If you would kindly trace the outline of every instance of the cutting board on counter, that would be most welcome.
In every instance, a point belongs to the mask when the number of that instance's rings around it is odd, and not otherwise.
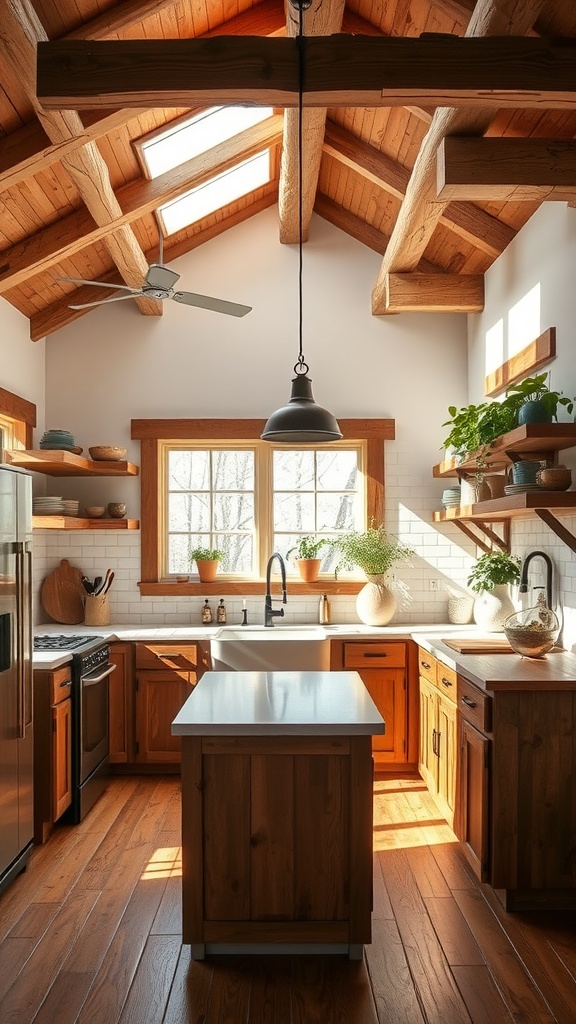
[[[443,642],[449,647],[461,654],[507,653],[514,653],[512,648],[506,638],[489,640],[473,639],[444,639]]]
[[[49,616],[57,622],[64,624],[76,624],[84,621],[84,605],[85,591],[82,582],[82,572],[63,559],[58,567],[46,577],[42,585],[41,594],[41,602],[44,609]]]

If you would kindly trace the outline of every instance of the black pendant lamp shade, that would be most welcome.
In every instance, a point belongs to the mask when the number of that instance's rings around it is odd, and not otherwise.
[[[311,381],[307,374],[309,368],[304,360],[302,334],[302,193],[302,151],[303,89],[304,63],[303,52],[304,42],[302,30],[302,12],[310,6],[309,0],[290,0],[291,4],[299,9],[299,30],[297,40],[299,60],[298,148],[299,216],[299,358],[294,368],[295,376],[292,380],[291,396],[287,405],[274,412],[267,420],[261,438],[266,441],[293,444],[304,444],[325,443],[340,440],[342,436],[337,420],[330,412],[315,404],[312,392]]]
[[[315,403],[312,393],[312,383],[307,374],[308,366],[304,363],[295,365],[295,376],[292,381],[291,397],[288,404],[271,414],[265,425],[261,438],[270,442],[291,443],[324,443],[338,440],[343,438],[337,420],[330,412]],[[298,372],[299,365],[303,368],[302,372]]]

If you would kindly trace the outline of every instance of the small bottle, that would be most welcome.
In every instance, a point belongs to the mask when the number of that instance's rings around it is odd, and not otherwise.
[[[213,622],[212,610],[207,599],[206,598],[204,604],[202,608],[202,624],[209,624]]]
[[[242,618],[241,625],[244,626],[248,625],[248,621],[247,604],[246,600],[243,600],[242,614]]]
[[[216,617],[217,623],[225,624],[227,620],[226,612],[226,608],[224,603],[224,599],[221,599],[217,608]]]
[[[330,621],[330,608],[328,598],[326,594],[322,594],[319,601],[319,618],[318,620],[320,624],[328,624]]]

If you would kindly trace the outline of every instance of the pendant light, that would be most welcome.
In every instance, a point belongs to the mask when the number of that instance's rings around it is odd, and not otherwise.
[[[295,444],[324,443],[339,440],[342,436],[337,420],[330,412],[315,403],[312,392],[312,382],[308,375],[309,367],[304,358],[303,351],[302,282],[303,218],[302,207],[303,175],[302,166],[304,62],[303,11],[310,6],[310,0],[289,0],[299,11],[298,35],[296,40],[298,55],[299,100],[298,105],[298,190],[299,244],[299,349],[298,360],[294,367],[295,376],[292,380],[291,396],[288,404],[271,414],[260,437],[265,441]]]

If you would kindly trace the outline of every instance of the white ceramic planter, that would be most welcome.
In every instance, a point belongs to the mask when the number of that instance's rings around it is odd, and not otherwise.
[[[503,632],[503,624],[507,617],[516,611],[509,595],[508,584],[502,585],[496,585],[492,591],[485,591],[475,599],[473,611],[474,620],[479,628],[488,632]]]
[[[375,575],[366,574],[368,581],[356,597],[356,611],[361,621],[366,624],[376,626],[386,625],[394,616],[397,606],[397,601],[392,591],[385,584],[385,575],[373,574]]]

